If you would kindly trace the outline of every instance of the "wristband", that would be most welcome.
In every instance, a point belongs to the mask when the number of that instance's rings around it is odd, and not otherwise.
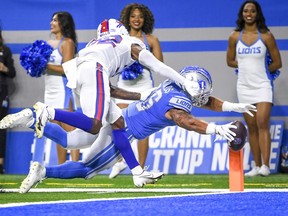
[[[229,111],[229,112],[233,110],[233,103],[226,101],[224,101],[222,105],[222,111]]]
[[[207,126],[206,130],[206,134],[215,134],[216,132],[216,125],[212,123],[209,123]]]

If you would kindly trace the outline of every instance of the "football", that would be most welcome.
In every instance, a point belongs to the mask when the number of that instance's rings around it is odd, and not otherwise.
[[[243,123],[240,121],[237,120],[232,123],[232,124],[237,126],[237,129],[232,129],[230,130],[236,133],[236,135],[233,141],[229,142],[228,140],[228,144],[231,150],[232,149],[234,151],[238,151],[242,149],[244,146],[246,142],[247,134],[247,130]]]

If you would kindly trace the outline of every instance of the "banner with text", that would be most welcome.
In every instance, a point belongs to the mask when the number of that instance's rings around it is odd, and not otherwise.
[[[149,152],[146,164],[150,164],[150,169],[163,171],[164,173],[175,174],[221,174],[228,173],[229,166],[228,149],[227,140],[218,135],[201,135],[195,132],[186,130],[177,126],[168,127],[150,136],[149,141]],[[271,146],[270,165],[271,173],[274,173],[278,171],[279,158],[284,126],[284,121],[273,121],[270,126],[271,140]],[[244,148],[244,170],[247,171],[251,169],[251,165],[253,165],[253,158],[251,154],[248,138]],[[227,122],[218,122],[215,124],[223,124]]]
[[[168,174],[224,174],[228,173],[229,164],[228,151],[228,146],[226,140],[217,135],[201,135],[195,132],[188,131],[177,126],[168,127],[154,134],[149,137],[149,150],[146,162],[150,170],[157,170],[162,171]],[[10,143],[9,148],[7,148],[5,161],[7,174],[28,174],[30,161],[38,161],[42,163],[46,166],[56,165],[57,161],[56,144],[44,138],[40,139],[34,139],[34,132],[9,132],[7,137]],[[270,165],[271,173],[276,173],[278,170],[278,166],[280,158],[280,149],[281,145],[284,125],[284,121],[271,121],[270,131],[271,133],[271,146]],[[253,163],[253,159],[248,142],[246,142],[244,150],[244,171],[250,170]],[[134,140],[132,147],[137,156],[137,144]],[[90,150],[84,148],[81,152],[81,158]],[[127,169],[122,173],[130,175],[131,170]],[[106,174],[110,173],[111,169],[104,171],[100,174]],[[228,122],[216,122],[216,124],[223,124]]]

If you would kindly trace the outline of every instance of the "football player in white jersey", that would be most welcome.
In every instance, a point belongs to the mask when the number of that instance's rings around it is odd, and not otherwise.
[[[197,132],[203,134],[218,134],[230,141],[234,139],[235,134],[229,129],[237,127],[230,123],[223,125],[217,125],[203,121],[194,117],[192,114],[194,106],[208,109],[216,111],[233,111],[252,115],[251,111],[256,111],[254,105],[246,104],[230,103],[211,96],[212,90],[212,80],[208,71],[203,68],[195,66],[189,66],[180,71],[183,77],[195,81],[199,84],[199,88],[197,96],[192,96],[184,89],[182,85],[174,81],[168,79],[146,97],[143,95],[140,96],[144,99],[133,103],[123,110],[123,114],[126,126],[125,131],[127,132],[130,142],[134,139],[141,139],[150,135],[162,129],[167,126],[177,125],[188,130]],[[104,125],[97,136],[79,129],[67,133],[56,124],[48,122],[45,127],[44,131],[44,135],[53,140],[58,141],[65,148],[71,149],[91,146],[89,153],[82,161],[78,162],[68,161],[64,164],[45,168],[38,162],[33,162],[30,167],[29,175],[23,181],[20,188],[20,193],[27,193],[33,185],[45,178],[60,178],[64,179],[77,178],[83,178],[88,179],[94,176],[99,172],[112,166],[118,161],[121,156],[112,137],[112,127],[108,124]],[[15,114],[10,114],[0,121],[0,128],[9,128],[19,126],[34,128],[35,120],[33,116],[32,110],[27,108]],[[160,178],[147,178],[145,182],[141,181],[133,175],[134,185],[141,188],[144,184],[154,183]],[[140,99],[139,93],[135,93],[135,98]],[[134,157],[133,152],[129,157]]]
[[[145,179],[145,176],[151,176],[157,178],[164,173],[153,175],[142,168],[136,159],[126,155],[132,155],[133,150],[130,145],[125,129],[124,120],[121,114],[121,109],[111,100],[110,93],[110,85],[109,78],[118,74],[126,67],[132,64],[137,60],[144,66],[152,70],[153,72],[158,73],[179,83],[192,95],[198,94],[199,85],[192,81],[186,79],[177,72],[157,59],[150,51],[146,50],[145,44],[140,40],[134,37],[130,37],[127,30],[122,23],[114,19],[109,19],[104,21],[98,26],[97,33],[97,38],[90,41],[85,48],[79,51],[79,56],[71,60],[66,62],[62,65],[68,80],[67,86],[71,88],[75,88],[80,97],[80,103],[83,113],[69,112],[53,108],[41,103],[36,103],[34,107],[36,111],[36,134],[39,139],[43,134],[43,128],[48,120],[55,120],[60,121],[88,132],[92,134],[98,134],[103,125],[112,124],[112,133],[115,144],[120,151],[133,175]],[[136,98],[129,98],[133,100]]]

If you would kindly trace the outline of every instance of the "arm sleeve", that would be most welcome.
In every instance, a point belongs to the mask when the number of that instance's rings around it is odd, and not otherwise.
[[[170,67],[166,65],[157,59],[152,53],[147,50],[143,49],[139,54],[139,55],[138,59],[139,63],[157,73],[168,78],[177,82],[181,84],[183,84],[185,80],[186,79],[182,76],[176,71]]]

